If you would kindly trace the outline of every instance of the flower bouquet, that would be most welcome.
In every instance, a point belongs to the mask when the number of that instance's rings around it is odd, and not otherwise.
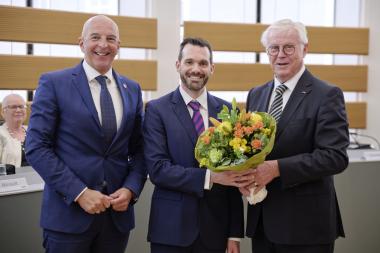
[[[195,149],[195,156],[201,167],[205,167],[215,172],[219,172],[228,170],[233,171],[239,171],[253,168],[265,161],[265,157],[270,153],[273,148],[276,130],[276,121],[272,116],[264,112],[252,112],[238,111],[235,98],[232,102],[232,109],[230,110],[224,105],[218,116],[221,122],[211,117],[210,120],[213,125],[207,129],[199,136]],[[250,189],[251,195],[247,198],[251,205],[261,201],[266,197],[267,193],[265,188],[253,195],[254,188]]]

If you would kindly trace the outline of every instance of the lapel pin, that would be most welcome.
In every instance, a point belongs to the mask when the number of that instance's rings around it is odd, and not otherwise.
[[[305,91],[301,91],[302,94],[307,94],[309,92]]]
[[[127,88],[127,84],[125,83],[123,83],[123,86],[126,90]]]

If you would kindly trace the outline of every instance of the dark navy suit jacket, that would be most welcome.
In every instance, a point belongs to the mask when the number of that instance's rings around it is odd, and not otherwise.
[[[178,88],[172,93],[147,103],[144,123],[145,155],[149,176],[155,187],[152,198],[149,225],[148,238],[149,242],[175,246],[189,246],[199,236],[202,241],[212,249],[226,249],[227,237],[243,237],[243,209],[241,195],[236,188],[214,184],[211,190],[204,190],[205,175],[206,170],[200,167],[194,156],[194,150],[197,139],[197,135],[188,110]],[[208,112],[210,117],[216,118],[224,103],[230,107],[227,102],[208,94]]]
[[[32,111],[26,141],[27,158],[29,162],[45,181],[45,187],[43,197],[41,219],[41,226],[47,229],[70,233],[79,233],[85,231],[94,219],[94,215],[86,213],[74,200],[85,187],[101,191],[103,180],[107,182],[107,193],[109,194],[122,187],[130,188],[138,197],[146,179],[146,172],[143,157],[142,128],[142,100],[140,87],[137,83],[113,72],[123,102],[123,115],[120,127],[111,145],[107,147],[103,138],[101,126],[82,64],[75,67],[45,74],[41,76],[32,106]],[[121,232],[127,232],[134,227],[134,220],[133,205],[124,212],[110,211],[115,224]]]
[[[254,237],[260,214],[262,217],[266,236],[272,242],[280,244],[322,244],[331,243],[339,236],[344,236],[343,228],[333,181],[333,175],[341,172],[348,166],[348,158],[346,152],[349,142],[345,105],[343,93],[339,88],[329,85],[313,76],[309,71],[305,70],[292,93],[284,109],[278,125],[274,148],[266,160],[278,160],[280,176],[267,185],[268,195],[264,201],[254,206],[248,206],[247,236]],[[248,111],[267,111],[272,90],[274,85],[272,81],[249,91],[247,105]]]

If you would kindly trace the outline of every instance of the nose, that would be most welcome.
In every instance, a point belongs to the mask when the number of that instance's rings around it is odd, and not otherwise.
[[[104,38],[100,39],[98,42],[98,46],[103,47],[107,47],[108,45],[107,40]]]
[[[278,57],[286,57],[287,56],[284,52],[284,48],[282,47],[279,48]]]
[[[200,73],[201,71],[201,66],[200,68],[199,63],[198,65],[197,63],[193,65],[192,72],[195,73]]]

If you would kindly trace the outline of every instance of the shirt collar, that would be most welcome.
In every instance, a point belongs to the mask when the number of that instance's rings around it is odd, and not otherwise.
[[[205,109],[207,112],[208,107],[207,102],[207,91],[206,86],[204,89],[202,93],[198,98],[194,99],[183,89],[181,85],[179,85],[179,90],[182,97],[186,105],[188,105],[189,102],[193,101],[197,101],[200,103],[201,107]]]
[[[101,75],[100,73],[86,62],[86,60],[83,60],[83,64],[82,65],[84,69],[86,75],[89,82],[93,81],[97,76]],[[112,70],[112,68],[110,68],[104,75],[105,77],[106,75],[108,79],[111,80],[113,79]]]
[[[283,84],[286,85],[289,91],[292,92],[297,84],[298,82],[305,70],[305,65],[302,65],[301,69],[290,79],[287,81],[283,83],[281,83],[275,76],[274,79],[274,91],[279,85]]]

